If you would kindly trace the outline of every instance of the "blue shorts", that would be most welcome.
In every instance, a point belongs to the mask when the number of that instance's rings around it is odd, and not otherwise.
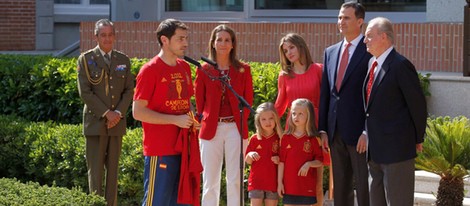
[[[301,205],[311,205],[317,203],[316,197],[308,196],[304,196],[290,195],[284,194],[283,197],[283,204]]]
[[[181,155],[169,155],[167,156],[145,156],[144,169],[144,196],[142,206],[172,206],[176,205],[181,206],[185,206],[185,204],[177,204],[177,200],[178,188],[180,173]]]

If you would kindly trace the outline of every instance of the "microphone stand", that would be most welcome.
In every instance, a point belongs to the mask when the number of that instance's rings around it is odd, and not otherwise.
[[[240,130],[239,128],[240,136],[240,154],[239,158],[240,180],[240,206],[244,205],[244,161],[243,146],[243,142],[244,114],[244,108],[248,108],[250,112],[254,114],[255,112],[246,100],[236,92],[230,84],[225,80],[230,77],[225,76],[224,77],[218,78],[216,78],[220,81],[237,97],[238,101],[238,105],[240,112]],[[212,66],[217,67],[217,64]]]
[[[211,76],[208,72],[203,69],[200,69],[212,80],[217,80],[221,82],[223,84],[237,97],[238,101],[238,105],[240,112],[240,127],[239,131],[240,135],[240,154],[239,158],[240,180],[240,206],[244,206],[244,163],[243,144],[244,112],[244,108],[248,108],[250,112],[254,114],[255,112],[250,105],[243,97],[239,95],[227,81],[230,78],[226,75],[225,75],[221,77],[217,77]],[[208,58],[201,57],[201,59],[214,67],[214,69],[219,70],[217,63],[207,59]]]

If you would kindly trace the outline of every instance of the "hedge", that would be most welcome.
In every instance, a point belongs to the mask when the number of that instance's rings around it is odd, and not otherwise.
[[[4,92],[0,93],[0,114],[14,114],[32,121],[47,121],[52,120],[59,123],[76,124],[82,122],[82,113],[83,103],[80,98],[78,92],[76,78],[77,58],[54,58],[50,56],[8,55],[0,54],[0,86]],[[271,63],[250,63],[253,68],[253,74],[255,93],[255,106],[266,101],[275,101],[277,93],[277,80],[279,65]],[[131,58],[132,69],[132,73],[137,74],[142,65],[148,61],[148,59],[141,59]],[[128,126],[133,127],[141,125],[133,119],[129,111],[127,116],[129,121]],[[193,80],[195,77],[194,66],[193,68]]]
[[[41,185],[55,185],[60,187],[73,188],[79,188],[84,192],[88,191],[87,174],[85,155],[85,138],[81,132],[82,124],[76,125],[57,123],[51,121],[45,122],[30,122],[24,119],[11,115],[0,115],[0,177],[15,178],[23,182],[31,181],[36,182]],[[139,204],[143,196],[143,165],[144,163],[142,153],[142,128],[136,128],[134,129],[129,129],[123,138],[122,151],[119,166],[119,175],[118,200],[121,205],[135,205]]]
[[[105,206],[106,202],[103,197],[93,194],[88,195],[76,188],[70,189],[57,187],[41,186],[37,183],[32,182],[22,183],[14,179],[0,178],[0,205],[21,206],[35,206],[39,205],[48,206],[66,206],[70,205],[83,206]]]
[[[0,177],[16,178],[23,182],[33,181],[41,185],[52,185],[69,188],[79,188],[84,192],[88,191],[87,176],[85,154],[85,140],[81,132],[81,124],[75,125],[56,123],[51,121],[45,122],[30,122],[22,118],[11,115],[0,115],[0,156]],[[119,165],[119,172],[118,201],[119,205],[138,205],[142,199],[143,195],[143,168],[144,162],[142,152],[142,128],[127,129],[127,134],[123,137],[122,150]],[[222,187],[221,194],[225,197],[225,181],[222,181]],[[245,168],[245,174],[248,174],[249,169]],[[222,204],[226,199],[221,199]]]
[[[76,78],[77,58],[73,57],[56,58],[49,56],[16,55],[0,54],[0,86],[3,90],[0,94],[0,114],[14,114],[32,121],[47,121],[52,120],[56,122],[70,124],[76,124],[82,122],[82,113],[83,103],[78,94]],[[269,101],[274,103],[277,93],[277,79],[280,68],[279,63],[268,63],[248,62],[252,68],[253,83],[255,95],[253,108],[255,108],[261,103]],[[148,61],[148,59],[143,59],[131,58],[132,74],[137,74],[142,65]],[[421,81],[425,94],[429,95],[429,73],[424,76],[420,75]],[[139,126],[141,124],[133,120],[130,109],[127,116],[129,120],[128,126],[133,127]],[[250,123],[250,130],[253,131],[255,127]],[[193,72],[193,80],[195,76],[194,66],[192,66]]]

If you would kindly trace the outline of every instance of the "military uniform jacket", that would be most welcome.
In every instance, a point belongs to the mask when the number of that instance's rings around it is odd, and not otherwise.
[[[131,72],[130,59],[123,53],[113,50],[111,54],[111,62],[109,66],[105,63],[104,58],[98,47],[83,53],[79,56],[77,69],[78,73],[77,79],[80,98],[85,102],[83,113],[83,132],[85,136],[92,136],[96,135],[109,136],[123,136],[126,131],[126,120],[125,116],[133,97],[134,82],[135,78]],[[114,128],[107,129],[106,122],[106,117],[103,116],[107,110],[119,110],[124,117]]]

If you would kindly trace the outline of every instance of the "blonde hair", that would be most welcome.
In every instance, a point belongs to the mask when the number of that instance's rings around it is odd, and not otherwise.
[[[307,136],[318,136],[318,132],[316,127],[315,114],[314,107],[312,103],[307,99],[303,98],[300,98],[293,101],[290,108],[292,108],[295,106],[304,106],[307,110],[307,118],[306,125],[305,129],[306,129]],[[290,117],[287,119],[288,127],[285,133],[286,134],[291,134],[295,131],[296,127],[292,119],[294,118]]]
[[[308,70],[309,66],[314,63],[313,62],[310,52],[306,43],[302,36],[296,33],[289,33],[280,39],[279,50],[281,68],[282,72],[280,72],[284,75],[287,75],[292,78],[294,77],[293,70],[292,72],[293,63],[289,61],[284,52],[282,47],[285,42],[288,42],[294,45],[297,49],[299,53],[299,60],[302,65],[307,65],[306,70]]]
[[[275,124],[274,131],[280,138],[282,134],[282,131],[280,123],[279,116],[276,111],[273,103],[269,102],[268,102],[260,104],[257,108],[254,121],[255,123],[257,137],[258,139],[262,138],[262,129],[263,131],[260,121],[260,114],[264,112],[270,112],[274,115],[275,119]]]

